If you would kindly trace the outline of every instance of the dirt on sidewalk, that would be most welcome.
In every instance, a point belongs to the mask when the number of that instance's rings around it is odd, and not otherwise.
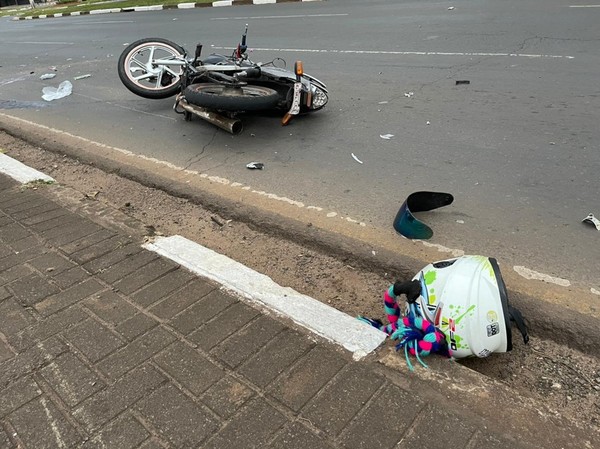
[[[394,281],[397,274],[355,267],[350,259],[342,260],[313,248],[308,248],[272,234],[268,228],[256,229],[238,221],[232,221],[185,199],[174,197],[160,190],[150,188],[62,155],[45,151],[0,132],[0,147],[10,156],[55,178],[59,184],[71,187],[81,193],[80,202],[100,201],[144,223],[149,234],[181,235],[228,256],[270,277],[280,284],[311,296],[353,316],[360,315],[383,318],[382,293]],[[495,354],[490,358],[464,360],[464,365],[508,385],[523,395],[544,402],[559,414],[585,427],[593,427],[600,432],[600,360],[549,340],[544,340],[533,335],[528,346],[523,345],[520,335],[514,334],[514,351],[504,354]]]

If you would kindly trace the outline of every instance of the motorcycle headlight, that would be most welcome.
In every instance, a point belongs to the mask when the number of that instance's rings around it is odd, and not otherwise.
[[[326,105],[328,98],[327,93],[318,87],[313,85],[311,90],[312,92],[312,96],[311,109],[319,109]]]

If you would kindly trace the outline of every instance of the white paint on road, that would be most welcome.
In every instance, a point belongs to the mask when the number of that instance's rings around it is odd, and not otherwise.
[[[569,5],[570,8],[600,8],[600,5]]]
[[[42,45],[74,45],[74,42],[64,42],[42,41],[3,41],[3,44],[7,44],[16,45],[21,44]]]
[[[342,54],[358,54],[381,55],[419,56],[450,56],[469,57],[473,56],[482,57],[512,57],[537,58],[571,59],[575,56],[563,55],[539,54],[509,53],[496,53],[474,52],[441,52],[419,51],[395,51],[373,50],[348,50],[326,49],[305,49],[283,48],[253,48],[254,51],[292,52],[311,53]],[[219,50],[234,50],[234,47],[222,47],[211,45],[211,48]]]
[[[158,237],[152,242],[144,244],[143,247],[170,259],[196,273],[219,283],[226,289],[291,320],[314,333],[352,352],[355,360],[359,360],[379,347],[387,337],[385,333],[313,298],[300,293],[289,287],[280,286],[269,277],[254,270],[236,261],[181,236],[176,235],[168,237]]]
[[[514,266],[513,269],[520,275],[529,280],[539,280],[550,283],[565,287],[567,287],[571,285],[570,281],[568,280],[556,277],[546,274],[537,272],[523,266]]]
[[[4,173],[19,182],[23,184],[36,181],[54,182],[53,178],[18,161],[4,154],[0,153],[0,173]]]
[[[300,15],[292,15],[270,16],[254,16],[232,17],[224,17],[212,18],[209,20],[238,20],[261,19],[271,19],[294,18],[301,18],[324,17],[328,17],[347,16],[350,14],[344,13],[340,13],[336,14],[330,13],[332,14],[322,14]]]

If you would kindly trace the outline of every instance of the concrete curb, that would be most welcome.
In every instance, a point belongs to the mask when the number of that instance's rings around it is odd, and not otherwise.
[[[115,13],[124,12],[136,12],[157,11],[171,9],[187,9],[209,7],[222,7],[244,5],[255,5],[280,3],[301,2],[314,2],[323,0],[219,0],[211,3],[182,3],[175,5],[157,5],[121,8],[103,9],[88,11],[80,11],[68,13],[43,14],[34,16],[20,17],[12,17],[13,21],[63,17],[71,16],[90,15]]]
[[[308,227],[297,220],[265,210],[259,210],[207,190],[199,190],[180,180],[175,180],[146,167],[123,160],[115,160],[97,148],[106,148],[100,144],[86,142],[62,132],[58,135],[65,138],[49,139],[44,127],[32,126],[26,122],[22,123],[18,122],[0,121],[0,129],[8,134],[45,150],[75,158],[83,163],[92,164],[106,172],[113,173],[146,186],[162,190],[171,195],[186,199],[222,216],[243,222],[262,231],[320,251],[325,251],[342,260],[352,260],[353,267],[372,271],[380,270],[391,274],[398,279],[408,279],[429,262],[407,254],[394,252],[384,247],[375,246],[345,235],[335,233],[313,226]],[[527,291],[508,285],[510,304],[521,310],[527,320],[531,334],[563,344],[594,356],[600,356],[600,333],[598,329],[598,318],[585,312],[585,307],[581,307],[575,302],[566,306],[541,299]],[[552,290],[543,294],[548,297],[559,294]],[[577,299],[576,292],[569,290],[569,295]],[[377,256],[371,256],[372,250],[376,250]],[[96,150],[89,151],[88,144]]]

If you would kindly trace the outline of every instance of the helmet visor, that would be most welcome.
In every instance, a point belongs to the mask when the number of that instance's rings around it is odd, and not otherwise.
[[[409,195],[400,208],[393,222],[393,226],[396,231],[405,237],[411,239],[430,239],[433,235],[433,230],[427,225],[414,216],[412,212],[428,211],[451,204],[454,198],[450,193],[419,191]]]

